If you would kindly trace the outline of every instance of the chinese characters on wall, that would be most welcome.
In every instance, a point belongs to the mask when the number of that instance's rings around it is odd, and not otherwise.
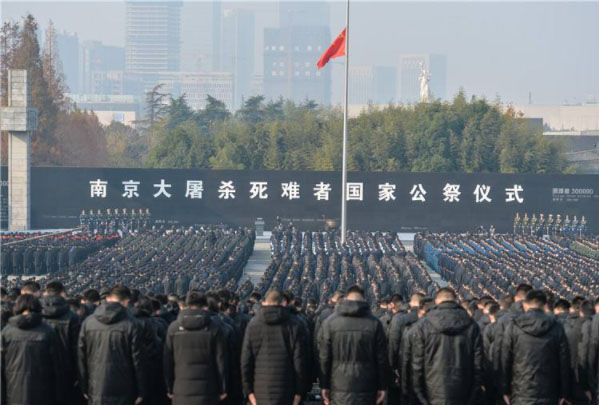
[[[203,199],[206,192],[215,193],[220,200],[234,200],[238,192],[247,192],[250,200],[268,200],[271,195],[277,195],[286,200],[298,200],[302,198],[311,198],[317,201],[328,201],[333,188],[331,184],[322,181],[305,190],[297,181],[292,181],[273,184],[266,181],[251,181],[247,184],[236,184],[234,180],[222,180],[214,190],[205,190],[203,180],[187,180],[185,189],[177,190],[164,179],[160,179],[158,183],[153,183],[153,198],[171,198],[173,194],[179,192],[189,199]],[[397,185],[387,182],[378,185],[377,201],[386,202],[394,202],[400,193],[406,193],[413,202],[427,203],[428,193],[423,184],[414,184],[408,189],[402,190],[398,189]],[[443,202],[450,204],[459,202],[468,195],[463,193],[461,185],[446,183],[442,190]],[[501,190],[505,203],[513,202],[521,204],[524,202],[524,188],[519,183]],[[121,196],[127,199],[139,198],[141,181],[130,179],[121,182],[122,191]],[[347,182],[346,201],[364,201],[364,182]],[[477,184],[472,193],[474,202],[478,204],[491,203],[491,186],[484,184]],[[108,188],[108,181],[102,179],[90,180],[90,198],[107,198]]]

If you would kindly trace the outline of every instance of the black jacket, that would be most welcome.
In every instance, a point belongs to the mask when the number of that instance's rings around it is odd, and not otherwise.
[[[10,405],[27,405],[52,404],[65,399],[61,390],[63,386],[62,371],[62,363],[58,338],[52,328],[42,322],[42,317],[38,312],[27,315],[20,315],[10,318],[9,323],[3,330],[1,335],[2,345],[2,403]]]
[[[482,340],[478,326],[474,320],[467,315],[466,311],[455,302],[443,302],[430,311],[417,330],[418,334],[413,341],[413,371],[414,391],[422,405],[435,404],[451,405],[456,404],[475,404],[480,403],[480,388],[482,384],[483,362],[483,353]]]
[[[511,403],[515,405],[523,405],[556,404],[559,398],[568,398],[570,378],[569,373],[570,367],[569,348],[562,324],[553,316],[544,314],[542,310],[532,310],[514,318],[505,331],[502,344],[502,367],[503,389],[504,395],[511,395]]]
[[[389,362],[392,369],[397,372],[400,367],[400,348],[404,331],[408,327],[418,320],[418,308],[410,308],[409,312],[400,312],[393,316],[389,330],[389,342],[388,346],[389,358]]]
[[[322,325],[320,333],[320,348],[319,356],[321,377],[320,381],[322,389],[331,389],[331,399],[333,404],[369,404],[374,403],[377,391],[386,389],[389,372],[385,334],[381,322],[371,314],[367,303],[362,301],[350,301],[344,300],[338,304],[334,314],[329,317]]]
[[[82,392],[89,396],[88,405],[104,404],[119,405],[131,405],[136,397],[146,397],[147,390],[144,371],[145,359],[142,347],[138,326],[125,307],[118,303],[107,303],[98,307],[84,322],[80,330],[78,349],[78,362]]]
[[[63,392],[68,393],[72,391],[77,377],[77,360],[76,362],[78,338],[80,325],[78,316],[70,310],[70,306],[65,299],[59,296],[46,296],[41,298],[42,310],[42,315],[44,322],[52,327],[56,333],[60,344],[60,354],[63,360],[64,369],[62,371],[64,375],[63,381],[65,385],[62,388]]]
[[[254,393],[259,404],[269,405],[270,404],[283,405],[292,403],[294,395],[302,395],[305,384],[305,376],[307,372],[305,364],[305,351],[306,339],[301,325],[291,317],[287,309],[279,306],[265,306],[258,310],[256,315],[247,326],[242,348],[241,365],[243,388],[244,395]]]
[[[167,387],[167,391],[174,395],[173,405],[187,404],[194,405],[217,404],[219,395],[227,392],[229,383],[227,366],[229,361],[228,345],[222,329],[218,323],[212,320],[210,314],[198,309],[188,309],[180,312],[177,320],[169,326],[164,351],[164,368]]]

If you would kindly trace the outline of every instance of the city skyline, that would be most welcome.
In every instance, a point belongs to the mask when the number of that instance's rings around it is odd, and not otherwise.
[[[599,3],[564,3],[558,2],[520,3],[433,3],[375,2],[371,3],[355,2],[353,6],[351,53],[350,67],[375,66],[397,67],[401,54],[441,54],[447,57],[445,97],[449,99],[462,87],[469,94],[520,104],[527,104],[531,97],[533,104],[575,104],[599,99],[599,22]],[[2,4],[3,19],[18,19],[28,10],[39,20],[41,30],[51,18],[60,33],[64,30],[76,33],[81,43],[92,40],[100,41],[105,45],[125,46],[125,2],[77,3],[9,2]],[[214,23],[213,2],[182,2],[180,71],[211,71],[215,47],[211,35],[212,27],[198,22]],[[254,29],[253,76],[263,74],[264,30],[279,27],[277,2],[221,2],[220,9],[251,10],[255,16]],[[342,63],[334,62],[329,69],[331,77],[331,102],[338,105],[342,91]],[[343,3],[330,2],[329,28],[333,36],[343,27]],[[110,24],[110,30],[98,28],[108,20]],[[373,14],[378,22],[372,25]]]

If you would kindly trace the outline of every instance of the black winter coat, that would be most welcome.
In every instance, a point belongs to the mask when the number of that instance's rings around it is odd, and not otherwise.
[[[199,405],[218,404],[220,395],[227,392],[229,383],[229,374],[227,368],[229,361],[228,344],[224,336],[224,332],[221,326],[211,318],[211,314],[198,309],[188,309],[180,312],[177,320],[169,326],[164,351],[164,369],[167,387],[167,391],[173,394],[173,405]]]
[[[505,331],[502,344],[502,367],[503,389],[504,394],[510,396],[512,405],[552,405],[557,404],[559,398],[567,398],[569,392],[570,374],[569,376],[570,365],[569,348],[562,324],[553,316],[545,314],[542,310],[531,310],[514,318]]]
[[[149,389],[148,394],[144,399],[143,405],[157,405],[166,402],[166,389],[164,383],[162,364],[163,364],[163,341],[158,335],[158,326],[153,317],[148,313],[137,308],[131,308],[130,313],[137,322],[141,348],[144,355],[145,363],[144,367],[146,380],[145,385]]]
[[[338,304],[334,314],[329,317],[322,325],[320,333],[320,349],[319,356],[321,377],[320,381],[322,389],[330,389],[332,405],[360,405],[375,404],[377,390],[387,390],[389,371],[385,334],[381,322],[371,314],[367,303],[362,301],[349,301],[345,300]]]
[[[401,312],[394,315],[391,321],[388,338],[389,338],[388,348],[389,356],[389,362],[392,369],[397,372],[400,368],[400,350],[403,334],[406,328],[414,323],[418,320],[418,308],[410,308],[409,312]]]
[[[467,315],[466,311],[455,302],[443,302],[430,311],[417,329],[418,335],[414,337],[413,346],[413,371],[414,391],[422,405],[451,405],[476,404],[480,403],[480,388],[482,384],[483,366],[483,346],[478,326],[474,320]]]
[[[147,396],[147,391],[144,366],[145,362],[138,325],[125,307],[118,303],[107,303],[98,307],[84,322],[80,331],[78,347],[78,365],[82,392],[88,395],[88,405],[131,405],[137,397]]]
[[[27,405],[52,404],[65,399],[61,390],[63,386],[62,371],[63,362],[60,356],[60,344],[53,329],[42,322],[42,317],[38,312],[27,315],[18,315],[10,318],[9,323],[2,331],[1,340],[2,370],[2,403],[9,405]]]
[[[73,390],[75,382],[77,378],[77,348],[79,331],[80,325],[78,316],[70,310],[70,306],[65,299],[59,296],[46,296],[41,298],[43,321],[54,329],[57,335],[60,345],[60,354],[63,360],[64,386],[60,389],[70,398],[69,393]]]
[[[305,384],[305,377],[307,372],[305,364],[305,351],[306,339],[301,325],[293,319],[287,309],[279,306],[265,306],[258,310],[256,315],[247,326],[242,348],[241,365],[243,388],[244,396],[254,392],[259,405],[286,405],[292,403],[294,395],[302,395]]]

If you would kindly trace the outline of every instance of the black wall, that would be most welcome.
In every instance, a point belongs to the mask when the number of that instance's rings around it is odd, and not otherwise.
[[[32,180],[32,228],[37,229],[60,228],[78,225],[80,210],[149,208],[153,219],[169,224],[226,224],[251,226],[258,217],[265,218],[267,230],[273,225],[277,216],[292,221],[304,229],[322,229],[324,219],[340,219],[341,177],[338,172],[232,171],[161,169],[116,169],[33,167],[31,172]],[[599,234],[599,176],[587,175],[522,175],[488,174],[400,173],[349,173],[348,182],[363,182],[363,201],[348,201],[348,225],[349,229],[412,231],[422,230],[459,232],[493,224],[500,233],[511,230],[515,213],[537,213],[587,216],[589,229]],[[268,200],[249,199],[250,181],[268,181]],[[281,183],[293,181],[300,184],[300,200],[295,200],[281,197]],[[202,199],[185,198],[187,180],[202,180],[204,189]],[[236,189],[235,199],[218,199],[220,181],[234,181]],[[396,184],[395,199],[388,202],[378,200],[378,184]],[[317,201],[312,188],[319,182],[330,183],[332,188],[328,201]],[[459,202],[444,202],[443,189],[447,183],[460,185]],[[106,198],[90,197],[90,181],[98,180],[107,181]],[[474,191],[477,184],[490,186],[490,202],[475,203]],[[130,199],[122,196],[124,189],[122,182],[130,180],[139,181],[138,196]],[[521,185],[523,202],[506,202],[506,189],[516,184]],[[426,191],[426,202],[412,201],[410,192],[414,184],[421,184]],[[167,189],[171,196],[152,197],[159,190],[152,185],[160,183],[161,179],[172,186]]]

